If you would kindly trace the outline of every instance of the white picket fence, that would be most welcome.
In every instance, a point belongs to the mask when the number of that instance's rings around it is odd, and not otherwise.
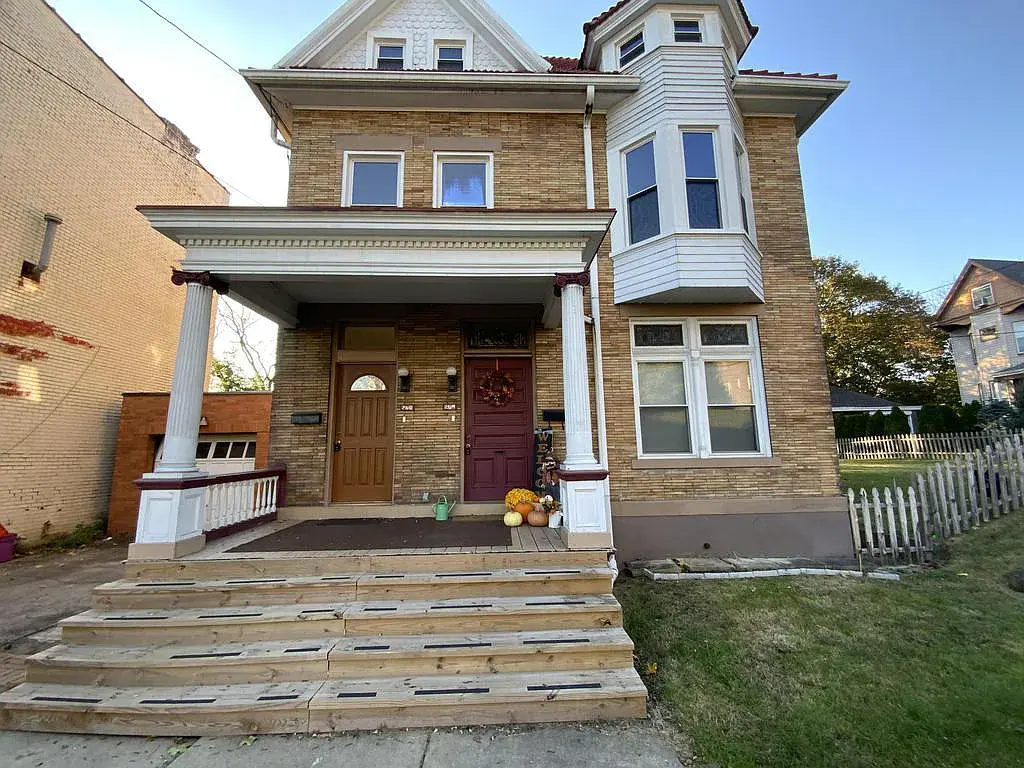
[[[908,487],[860,489],[859,493],[848,490],[849,511],[856,552],[882,562],[923,562],[939,543],[1024,507],[1024,439],[1016,434],[933,466],[917,476],[914,484]]]
[[[903,458],[946,459],[965,455],[985,448],[1007,438],[1020,437],[1022,431],[1013,431],[961,433],[947,433],[847,438],[836,440],[840,459],[898,459]]]

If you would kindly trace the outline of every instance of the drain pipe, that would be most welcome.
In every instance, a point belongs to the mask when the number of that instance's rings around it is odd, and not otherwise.
[[[593,341],[595,392],[598,440],[598,461],[601,468],[608,471],[608,447],[601,333],[601,321],[598,260],[596,254],[589,265],[592,327]],[[587,85],[583,125],[583,138],[587,208],[592,210],[596,208],[596,200],[592,132],[592,119],[595,97],[595,86]],[[609,538],[614,549],[614,534],[611,524],[610,491],[609,480],[603,479],[606,517],[609,523]],[[617,571],[614,555],[610,555],[609,562],[613,569]]]

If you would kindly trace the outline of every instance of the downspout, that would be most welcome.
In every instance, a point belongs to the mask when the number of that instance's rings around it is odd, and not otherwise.
[[[601,321],[598,260],[595,255],[589,266],[592,327],[593,337],[594,370],[598,441],[598,462],[601,468],[608,471],[608,451],[605,395],[603,375],[603,360],[601,334]],[[586,198],[587,209],[596,209],[596,200],[592,132],[592,119],[595,97],[595,86],[587,85],[583,124],[583,134]],[[614,534],[611,524],[610,493],[609,481],[606,477],[602,482],[604,486],[605,511],[609,525],[609,538],[614,549]],[[615,567],[614,555],[610,557],[610,564]]]
[[[287,141],[280,137],[278,129],[278,124],[276,118],[272,117],[271,120],[271,137],[276,145],[290,151],[292,149],[290,144]]]

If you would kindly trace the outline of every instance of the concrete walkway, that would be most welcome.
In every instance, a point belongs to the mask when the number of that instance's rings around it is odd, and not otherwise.
[[[599,725],[556,725],[533,727],[492,727],[380,732],[353,734],[203,738],[193,741],[184,740],[36,734],[0,731],[0,760],[5,768],[38,768],[45,765],[66,768],[258,768],[348,768],[352,766],[394,768],[640,768],[681,768],[681,764],[648,723],[618,723]]]

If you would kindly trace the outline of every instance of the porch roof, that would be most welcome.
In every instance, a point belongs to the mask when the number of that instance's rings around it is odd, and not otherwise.
[[[228,285],[233,297],[284,326],[296,324],[301,303],[445,303],[550,304],[554,274],[582,271],[596,254],[615,214],[615,210],[564,209],[405,208],[145,206],[138,208],[155,229],[186,248],[182,269],[209,272]]]

